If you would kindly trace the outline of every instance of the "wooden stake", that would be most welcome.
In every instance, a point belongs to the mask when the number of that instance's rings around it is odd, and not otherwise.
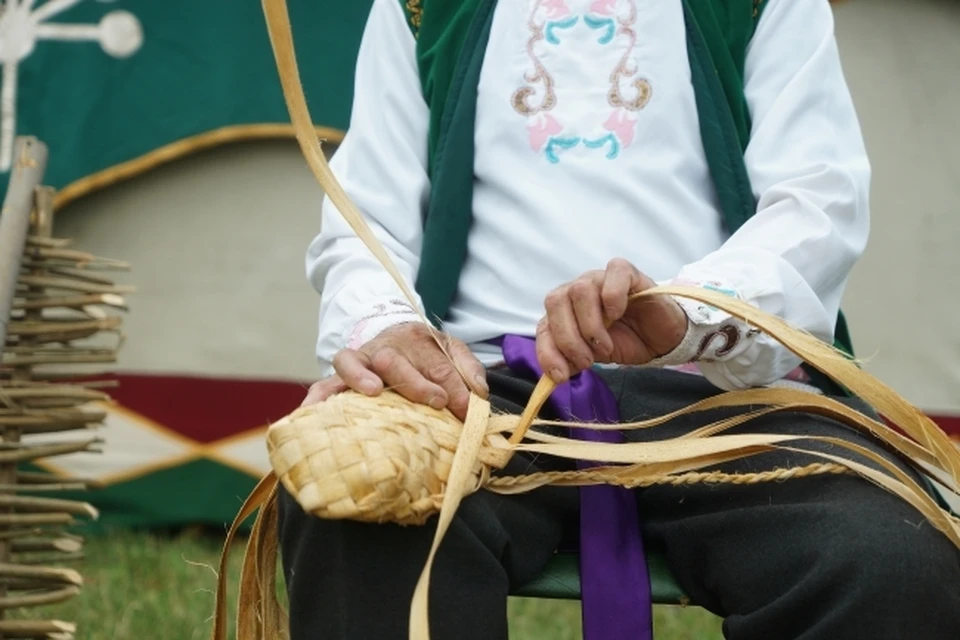
[[[20,263],[30,225],[36,190],[40,183],[46,167],[47,147],[34,138],[17,138],[14,152],[18,159],[11,174],[0,218],[0,348],[6,344],[11,323],[12,303],[17,289],[20,272]],[[0,460],[0,484],[10,484],[16,482],[16,462]],[[15,426],[4,426],[3,431],[3,442],[18,442],[22,431]],[[0,540],[0,563],[8,561],[11,553],[9,544]],[[11,513],[0,513],[0,521],[20,517]],[[13,377],[22,379],[30,374],[15,369]],[[0,586],[0,601],[5,600],[6,590]],[[6,639],[7,635],[2,633],[0,640]],[[72,520],[68,514],[61,515]]]
[[[16,140],[15,151],[16,162],[11,173],[0,217],[0,345],[6,337],[8,319],[11,313],[13,295],[20,269],[20,261],[26,240],[30,222],[30,214],[33,207],[35,190],[40,185],[47,161],[47,147],[34,137],[21,137]]]

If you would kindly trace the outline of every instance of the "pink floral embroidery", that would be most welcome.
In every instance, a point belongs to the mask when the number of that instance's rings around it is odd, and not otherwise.
[[[590,13],[597,13],[603,15],[613,15],[616,2],[616,0],[593,0],[590,6]]]
[[[528,125],[529,139],[531,148],[538,153],[544,148],[551,136],[555,136],[563,131],[563,127],[550,113],[543,113],[534,122]]]
[[[633,58],[638,40],[635,28],[637,17],[636,0],[590,0],[588,13],[574,15],[567,0],[534,0],[526,23],[530,33],[526,48],[532,69],[523,74],[523,84],[511,94],[511,105],[518,114],[525,117],[529,144],[535,153],[543,153],[548,161],[555,164],[561,161],[558,152],[572,149],[582,144],[588,148],[604,150],[607,159],[617,159],[621,149],[632,144],[636,137],[637,112],[646,106],[652,95],[651,83],[638,75],[638,67]],[[626,46],[615,68],[610,71],[607,101],[612,110],[602,126],[606,133],[596,137],[565,135],[566,127],[551,114],[558,102],[554,78],[546,67],[537,49],[563,46],[562,31],[575,28],[581,22],[590,29],[598,31],[599,44],[608,45],[619,39],[626,39]]]
[[[610,116],[603,125],[604,129],[614,134],[617,138],[623,147],[629,146],[634,140],[636,119],[630,116],[629,112],[624,109],[616,109]]]
[[[569,14],[570,10],[565,0],[545,0],[542,5],[547,11],[547,18],[551,20],[563,17]]]

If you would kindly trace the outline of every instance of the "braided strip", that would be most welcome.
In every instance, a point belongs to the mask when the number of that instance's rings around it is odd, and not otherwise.
[[[485,485],[486,489],[496,492],[500,489],[514,488],[518,485],[574,485],[607,484],[630,488],[670,485],[677,486],[703,484],[721,484],[750,485],[768,482],[777,482],[806,477],[831,474],[844,474],[855,475],[853,471],[839,464],[831,463],[812,463],[802,467],[782,468],[759,472],[734,474],[716,471],[706,472],[689,472],[681,474],[661,474],[637,477],[624,476],[602,471],[578,471],[542,472],[521,476],[502,476],[490,478]]]

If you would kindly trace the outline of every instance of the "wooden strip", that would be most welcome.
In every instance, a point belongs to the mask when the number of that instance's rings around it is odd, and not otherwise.
[[[2,360],[4,365],[14,367],[21,367],[31,365],[74,364],[111,364],[117,361],[117,352],[91,353],[71,353],[53,354],[52,349],[50,354],[20,355],[15,355],[11,357],[6,357]]]
[[[37,527],[33,528],[28,528],[0,530],[0,540],[12,540],[28,536],[35,536],[42,535],[45,533],[44,529]]]
[[[82,295],[47,297],[32,299],[16,299],[13,304],[13,309],[36,309],[61,307],[78,308],[88,305],[102,305],[114,308],[127,310],[125,299],[121,296],[116,294],[87,294]]]
[[[89,388],[113,388],[119,386],[119,381],[112,379],[95,379],[91,380],[79,379],[79,373],[55,372],[51,372],[47,374],[39,376],[34,375],[28,383],[35,384],[68,383],[74,386]],[[10,385],[15,384],[15,381],[4,375],[4,371],[0,370],[0,386]]]
[[[21,462],[34,460],[40,458],[57,456],[84,451],[100,452],[93,446],[100,442],[99,438],[71,443],[49,444],[29,446],[21,450],[7,451],[0,451],[0,463],[9,462]]]
[[[32,242],[35,238],[31,238],[23,252],[25,257],[31,260],[48,263],[56,263],[60,262],[77,265],[81,265],[85,270],[97,266],[119,271],[128,271],[131,267],[130,263],[125,261],[101,257],[81,251],[39,245]],[[61,240],[52,240],[56,242],[64,242]]]
[[[14,493],[15,492],[26,492],[31,493],[42,492],[83,491],[90,489],[90,485],[79,482],[65,482],[63,483],[35,484],[0,484],[0,492]]]
[[[63,433],[73,431],[92,431],[103,427],[102,423],[73,423],[51,422],[47,422],[33,425],[23,425],[19,426],[22,433],[28,435],[36,434],[59,433]]]
[[[27,238],[27,247],[31,246],[49,248],[63,248],[69,246],[73,243],[73,239],[44,237],[33,235],[29,235]]]
[[[76,634],[76,624],[55,620],[7,620],[0,620],[0,632],[9,639],[47,639],[58,634]]]
[[[58,483],[66,480],[61,476],[47,472],[29,471],[21,471],[17,472],[16,478],[18,483],[31,484],[43,484]],[[71,481],[86,483],[93,482],[90,480],[75,478],[70,478]]]
[[[72,585],[55,590],[38,593],[11,595],[4,597],[0,597],[0,609],[7,609],[38,606],[43,605],[52,604],[65,601],[79,594],[80,590],[78,586]]]
[[[67,553],[75,553],[83,550],[83,542],[73,538],[63,537],[58,537],[54,538],[25,538],[14,541],[11,549],[15,552],[24,552],[53,551]]]
[[[16,400],[21,399],[58,397],[88,401],[105,401],[109,399],[109,395],[98,391],[70,385],[49,385],[18,385],[13,387],[7,386],[0,390],[0,398],[7,398]]]
[[[37,336],[86,332],[90,331],[95,332],[113,330],[117,329],[122,323],[122,319],[118,317],[111,317],[103,320],[87,320],[77,321],[72,319],[61,321],[49,319],[39,322],[20,321],[10,323],[8,329],[8,335],[29,336]]]
[[[83,398],[59,397],[27,397],[18,400],[12,405],[23,409],[38,411],[42,410],[69,409],[82,407],[87,405],[91,401]],[[0,393],[1,398],[3,393]]]
[[[73,553],[63,553],[31,555],[17,555],[15,560],[18,564],[30,566],[58,564],[82,561],[85,557],[84,552],[75,552]]]
[[[101,333],[101,329],[95,328],[81,330],[52,332],[30,336],[33,344],[60,344],[89,339],[94,337]],[[16,338],[10,337],[7,342],[13,341]]]
[[[0,494],[0,506],[14,509],[25,512],[60,512],[83,516],[95,519],[99,517],[99,512],[89,503],[71,500],[28,496],[17,496]]]
[[[29,276],[21,275],[18,280],[20,284],[24,285],[89,293],[123,294],[136,292],[134,287],[125,285],[107,285],[85,282],[69,278],[48,276]]]
[[[76,520],[68,514],[62,513],[20,514],[0,513],[0,526],[7,526],[28,527],[44,525],[72,525],[76,523]],[[4,539],[1,535],[0,539]]]
[[[74,280],[112,287],[116,284],[112,278],[100,275],[93,271],[86,271],[76,268],[49,265],[45,269],[48,275],[68,278]]]
[[[101,423],[105,418],[105,413],[99,412],[76,412],[72,414],[62,414],[57,410],[52,410],[48,413],[25,413],[18,415],[0,415],[0,427],[16,426],[32,432],[47,432],[51,430],[66,430],[87,428],[90,423]]]

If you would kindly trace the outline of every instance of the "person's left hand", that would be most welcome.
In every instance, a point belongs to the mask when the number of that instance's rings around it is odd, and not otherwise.
[[[657,286],[654,282],[625,259],[613,259],[604,271],[591,271],[577,279],[550,292],[545,299],[546,314],[537,327],[537,356],[542,369],[558,384],[597,362],[630,365],[644,364],[673,351],[685,337],[688,323],[686,314],[672,297],[657,295],[629,302],[628,296]]]

